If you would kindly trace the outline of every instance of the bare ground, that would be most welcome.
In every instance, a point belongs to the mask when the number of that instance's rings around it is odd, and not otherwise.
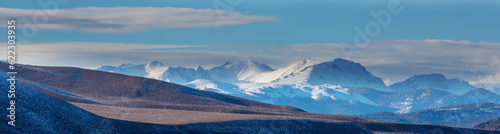
[[[112,119],[132,121],[137,122],[158,124],[169,125],[180,125],[197,123],[212,122],[220,122],[242,120],[309,120],[316,120],[318,119],[304,117],[292,116],[261,115],[257,114],[239,114],[229,113],[213,112],[193,111],[183,110],[167,109],[145,108],[134,108],[114,106],[80,103],[72,102],[70,103],[74,105],[97,115]],[[342,122],[344,121],[331,120],[329,121],[336,122]]]

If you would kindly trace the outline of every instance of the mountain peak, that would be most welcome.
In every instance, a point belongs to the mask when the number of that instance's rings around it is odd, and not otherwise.
[[[263,63],[256,61],[248,59],[244,60],[239,60],[234,62],[233,64],[242,65],[262,65]]]
[[[387,87],[380,78],[374,76],[358,63],[342,59],[336,59],[332,61],[321,62],[314,60],[309,59],[305,59],[298,62],[296,62],[286,67],[276,70],[272,72],[262,74],[254,78],[253,81],[259,83],[274,82],[272,81],[283,83],[300,83],[305,82],[314,85],[332,84],[333,85],[341,85],[349,87],[365,87],[377,89],[382,90],[386,90]]]
[[[336,58],[332,61],[336,62],[334,61],[338,62],[342,62],[355,63],[355,62],[345,59],[341,58]]]
[[[299,64],[303,65],[312,64],[318,63],[319,61],[313,59],[307,58],[308,59],[304,59],[300,61],[295,63],[295,64]]]
[[[373,75],[364,68],[361,64],[351,61],[340,58],[338,58],[331,61],[319,63],[313,66],[311,72],[308,82],[314,85],[328,84],[332,84],[341,85],[349,87],[363,87],[374,88],[380,90],[385,90],[387,87],[383,81],[379,78]]]
[[[436,73],[432,73],[430,74],[425,74],[417,75],[413,76],[406,80],[401,82],[395,83],[394,84],[389,86],[392,90],[399,91],[412,91],[417,89],[421,89],[432,88],[437,90],[441,90],[449,92],[457,95],[462,94],[475,88],[468,84],[468,82],[464,81],[459,78],[451,79],[446,78],[443,74]]]
[[[232,64],[232,62],[230,61],[225,61],[225,63],[221,66],[226,66]]]
[[[274,70],[267,65],[260,62],[255,61],[251,60],[240,60],[234,62],[226,61],[223,65],[216,67],[213,68],[209,70],[213,75],[214,73],[214,78],[215,78],[222,81],[246,80],[253,76],[254,76],[260,73],[272,71]]]
[[[463,94],[475,94],[473,93],[478,94],[492,93],[494,93],[483,88],[477,88],[469,91],[468,91],[465,93]]]
[[[354,68],[358,69],[365,70],[365,69],[361,64],[348,60],[340,58],[337,58],[333,60],[332,63],[336,65],[336,66],[341,68],[342,69],[354,69]]]
[[[149,63],[148,61],[147,66],[152,66],[150,67],[157,66],[166,66],[161,63],[162,62],[156,61],[152,61],[150,62]]]
[[[239,60],[234,62],[228,61],[227,61],[222,65],[218,67],[233,68],[241,68],[239,69],[246,68],[259,68],[257,69],[266,71],[270,71],[274,70],[267,65],[263,63],[256,61],[248,59],[246,60]]]
[[[426,74],[416,75],[411,78],[427,78],[442,79],[447,79],[443,74],[437,73],[432,73],[430,74]]]
[[[199,65],[198,64],[195,68],[195,70],[200,71],[205,69],[203,68]]]

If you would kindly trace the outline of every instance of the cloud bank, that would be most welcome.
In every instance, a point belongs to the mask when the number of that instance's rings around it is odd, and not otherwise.
[[[302,59],[309,58],[326,61],[335,58],[346,58],[341,48],[350,46],[346,44],[300,44],[280,46],[265,46],[224,44],[209,46],[177,45],[127,44],[119,43],[81,42],[60,42],[56,43],[22,44],[18,46],[19,62],[29,64],[43,65],[74,66],[89,68],[96,68],[103,65],[118,65],[124,63],[145,63],[149,61],[158,60],[166,65],[175,66],[193,67],[199,65],[208,68],[223,64],[227,60],[231,61],[245,59],[251,59],[265,63],[274,68],[282,67]],[[442,40],[422,40],[418,41],[398,40],[391,41],[374,41],[366,47],[351,55],[349,59],[360,63],[375,75],[381,77],[385,82],[390,83],[401,81],[413,75],[431,73],[442,73],[449,78],[460,77],[478,86],[488,88],[500,87],[500,43],[475,42]],[[0,48],[1,52],[6,52],[5,48]]]
[[[280,21],[280,19],[275,17],[248,15],[244,15],[238,12],[228,12],[212,9],[198,9],[186,8],[164,7],[87,7],[83,8],[66,9],[52,10],[22,9],[0,8],[0,20],[16,19],[26,26],[31,24],[40,29],[76,30],[100,33],[119,33],[136,31],[154,28],[180,28],[203,27],[213,27],[235,25],[262,22]],[[223,17],[220,16],[220,12],[224,12]],[[6,25],[2,23],[0,25]]]

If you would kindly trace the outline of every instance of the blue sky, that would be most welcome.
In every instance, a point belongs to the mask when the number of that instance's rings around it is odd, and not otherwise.
[[[31,18],[33,14],[48,12],[37,2],[22,0],[3,2],[0,6],[0,19],[5,20],[15,18],[21,21],[18,34],[21,44],[18,50],[20,55],[18,62],[26,64],[72,66],[94,68],[104,65],[117,65],[123,63],[143,63],[154,60],[162,61],[165,65],[194,67],[199,64],[207,68],[222,64],[226,60],[252,59],[263,62],[274,68],[282,67],[301,59],[312,58],[323,60],[330,60],[334,58],[346,58],[363,64],[371,72],[390,83],[396,82],[417,74],[428,73],[442,73],[450,78],[461,77],[469,81],[500,86],[500,37],[500,0],[479,0],[475,1],[461,0],[399,0],[402,11],[398,14],[391,14],[391,21],[374,36],[369,38],[372,42],[367,46],[344,46],[353,43],[356,36],[355,27],[365,30],[366,24],[377,20],[369,13],[388,9],[389,0],[372,1],[367,0],[245,0],[229,6],[234,12],[224,11],[223,19],[213,13],[220,11],[213,4],[217,2],[228,4],[228,0],[155,0],[141,1],[123,0],[108,0],[104,1],[90,0],[83,1],[63,0],[69,2],[58,5],[59,12],[53,16],[49,16],[47,25],[39,26],[33,37],[23,38],[27,33],[23,29],[22,18]],[[355,54],[346,56],[345,48],[357,50]],[[7,37],[6,32],[0,32],[0,37]],[[1,42],[7,42],[6,38],[0,38]]]
[[[371,2],[361,1],[301,1],[295,0],[289,1],[277,0],[272,2],[257,0],[244,0],[241,4],[234,6],[235,11],[245,14],[277,17],[282,20],[277,22],[268,22],[216,27],[192,28],[157,28],[142,30],[130,33],[96,33],[73,30],[43,30],[34,38],[29,40],[33,42],[77,41],[139,43],[156,44],[178,44],[201,45],[212,45],[224,43],[233,44],[262,45],[279,45],[321,43],[351,43],[354,35],[353,27],[362,27],[369,21],[374,20],[369,12],[385,9],[387,1]],[[455,2],[438,2],[401,0],[401,5],[404,9],[400,14],[392,16],[392,21],[389,26],[381,30],[381,34],[371,39],[376,40],[396,40],[400,39],[411,40],[435,39],[458,40],[465,40],[475,42],[500,42],[500,38],[494,35],[500,35],[500,17],[494,17],[500,10],[500,2],[496,1],[470,2],[463,1]],[[196,2],[179,0],[161,1],[126,1],[70,1],[66,4],[60,6],[61,9],[68,9],[80,7],[114,7],[118,6],[133,7],[184,7],[198,9],[214,8],[211,0],[196,0]],[[42,9],[38,4],[21,1],[10,1],[0,6],[7,8]]]

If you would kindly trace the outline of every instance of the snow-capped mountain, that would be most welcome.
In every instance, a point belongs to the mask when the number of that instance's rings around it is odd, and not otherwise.
[[[153,61],[146,64],[144,68],[145,69],[144,71],[148,74],[147,78],[161,79],[163,72],[164,72],[170,68],[157,61]]]
[[[229,89],[225,86],[220,86],[224,84],[213,82],[208,80],[202,79],[197,79],[195,80],[190,82],[183,85],[190,87],[200,90],[204,90],[221,93],[228,94],[233,94],[236,92],[230,92],[223,90],[225,89]],[[232,91],[234,90],[229,90]]]
[[[379,91],[374,89],[360,88],[349,88],[354,92],[358,93],[363,96],[373,101],[377,104],[382,107],[386,107],[396,109],[395,113],[407,113],[425,109],[434,108],[438,108],[448,106],[465,104],[480,103],[490,102],[500,104],[500,96],[494,93],[488,91],[484,89],[478,88],[461,95],[457,95],[449,93],[445,91],[432,89],[420,89],[414,90],[410,92],[387,92]]]
[[[212,80],[231,82],[242,81],[247,81],[252,77],[259,74],[274,71],[274,70],[267,65],[262,63],[250,60],[244,60],[242,61],[238,61],[234,62],[226,61],[223,65],[210,69],[209,72],[212,76]]]
[[[383,81],[379,78],[374,76],[364,68],[361,64],[350,61],[343,59],[335,59],[334,61],[321,63],[314,66],[309,78],[308,83],[315,85],[325,84],[328,83],[338,85],[342,85],[348,87],[361,87],[374,88],[380,90],[385,90],[386,86]]]
[[[208,79],[211,77],[210,76],[206,70],[199,66],[195,69],[191,68],[175,67],[170,67],[164,72],[163,73],[161,78],[160,79],[160,80],[164,80],[168,82],[177,83],[181,84],[188,83],[195,80],[200,79]]]
[[[265,64],[250,60],[245,60],[232,62],[228,61],[221,65],[208,70],[199,66],[195,68],[173,67],[166,66],[156,61],[145,64],[136,65],[132,64],[124,64],[117,67],[109,66],[103,66],[98,70],[152,78],[180,84],[201,90],[206,90],[273,104],[294,106],[311,112],[356,115],[384,111],[402,113],[406,113],[424,109],[454,105],[489,102],[500,103],[498,95],[483,89],[476,89],[463,80],[457,79],[448,79],[440,74],[417,75],[406,80],[387,87],[381,79],[368,72],[361,64],[343,59],[336,59],[324,62],[309,59],[305,59],[282,68],[274,69]]]
[[[431,88],[433,89],[446,91],[454,94],[459,95],[471,90],[475,88],[472,86],[467,82],[459,78],[449,79],[447,79],[444,75],[440,74],[424,74],[422,75],[417,75],[410,78],[406,80],[401,82],[395,83],[389,86],[389,88],[395,91],[402,91],[406,92],[411,91],[418,89],[427,89]]]
[[[251,78],[250,81],[258,83],[267,83],[271,82],[292,84],[293,83],[307,83],[313,85],[322,85],[324,84],[341,85],[348,87],[364,87],[373,88],[381,90],[385,90],[387,88],[383,81],[379,78],[374,76],[370,73],[362,66],[358,63],[339,58],[332,61],[322,62],[312,60],[308,59],[297,62],[289,66],[279,69],[275,71],[261,74]]]
[[[355,92],[350,92],[348,88],[337,85],[326,84],[322,85],[313,85],[305,83],[290,84],[274,83],[236,83],[235,86],[238,91],[245,93],[245,96],[236,96],[273,104],[295,106],[310,112],[327,113],[348,114],[350,115],[371,113],[375,111],[394,111],[390,108],[383,108],[371,100]]]
[[[312,70],[312,66],[316,65],[317,64],[321,62],[309,59],[306,59],[292,64],[286,67],[277,69],[277,70],[270,72],[263,73],[259,74],[254,77],[253,77],[248,80],[253,82],[260,83],[266,83],[275,82],[279,80],[286,79],[290,80],[287,82],[291,83],[296,82],[300,82],[301,80],[305,80],[309,77],[308,74],[302,73],[300,72],[309,72]],[[294,78],[297,79],[298,80],[294,80]]]
[[[141,65],[126,64],[116,67],[108,66],[104,66],[98,69],[100,70],[158,79],[181,84],[194,88],[228,94],[235,96],[277,104],[285,105],[300,106],[309,111],[324,113],[342,113],[349,112],[349,109],[359,109],[362,107],[368,109],[361,112],[351,112],[348,114],[362,114],[375,111],[391,110],[386,108],[380,108],[376,103],[357,93],[353,92],[348,92],[346,86],[363,87],[367,87],[381,89],[387,88],[380,78],[374,76],[358,63],[342,59],[337,59],[325,62],[321,62],[309,59],[306,59],[295,63],[286,67],[274,70],[267,65],[262,63],[250,60],[245,60],[232,62],[228,61],[221,65],[208,70],[206,70],[199,66],[195,68],[173,67],[166,66],[156,61]],[[339,109],[335,107],[343,107],[346,109]]]
[[[123,64],[119,66],[103,66],[97,69],[98,70],[118,73],[130,75],[134,76],[138,76],[157,79],[175,83],[183,84],[191,82],[198,79],[203,79],[215,81],[234,82],[245,81],[256,75],[267,72],[275,71],[267,65],[262,63],[250,60],[243,60],[234,62],[226,61],[223,65],[215,67],[209,70],[205,70],[202,66],[198,66],[194,68],[174,67],[166,66],[161,63],[157,61],[150,62],[145,64]]]

